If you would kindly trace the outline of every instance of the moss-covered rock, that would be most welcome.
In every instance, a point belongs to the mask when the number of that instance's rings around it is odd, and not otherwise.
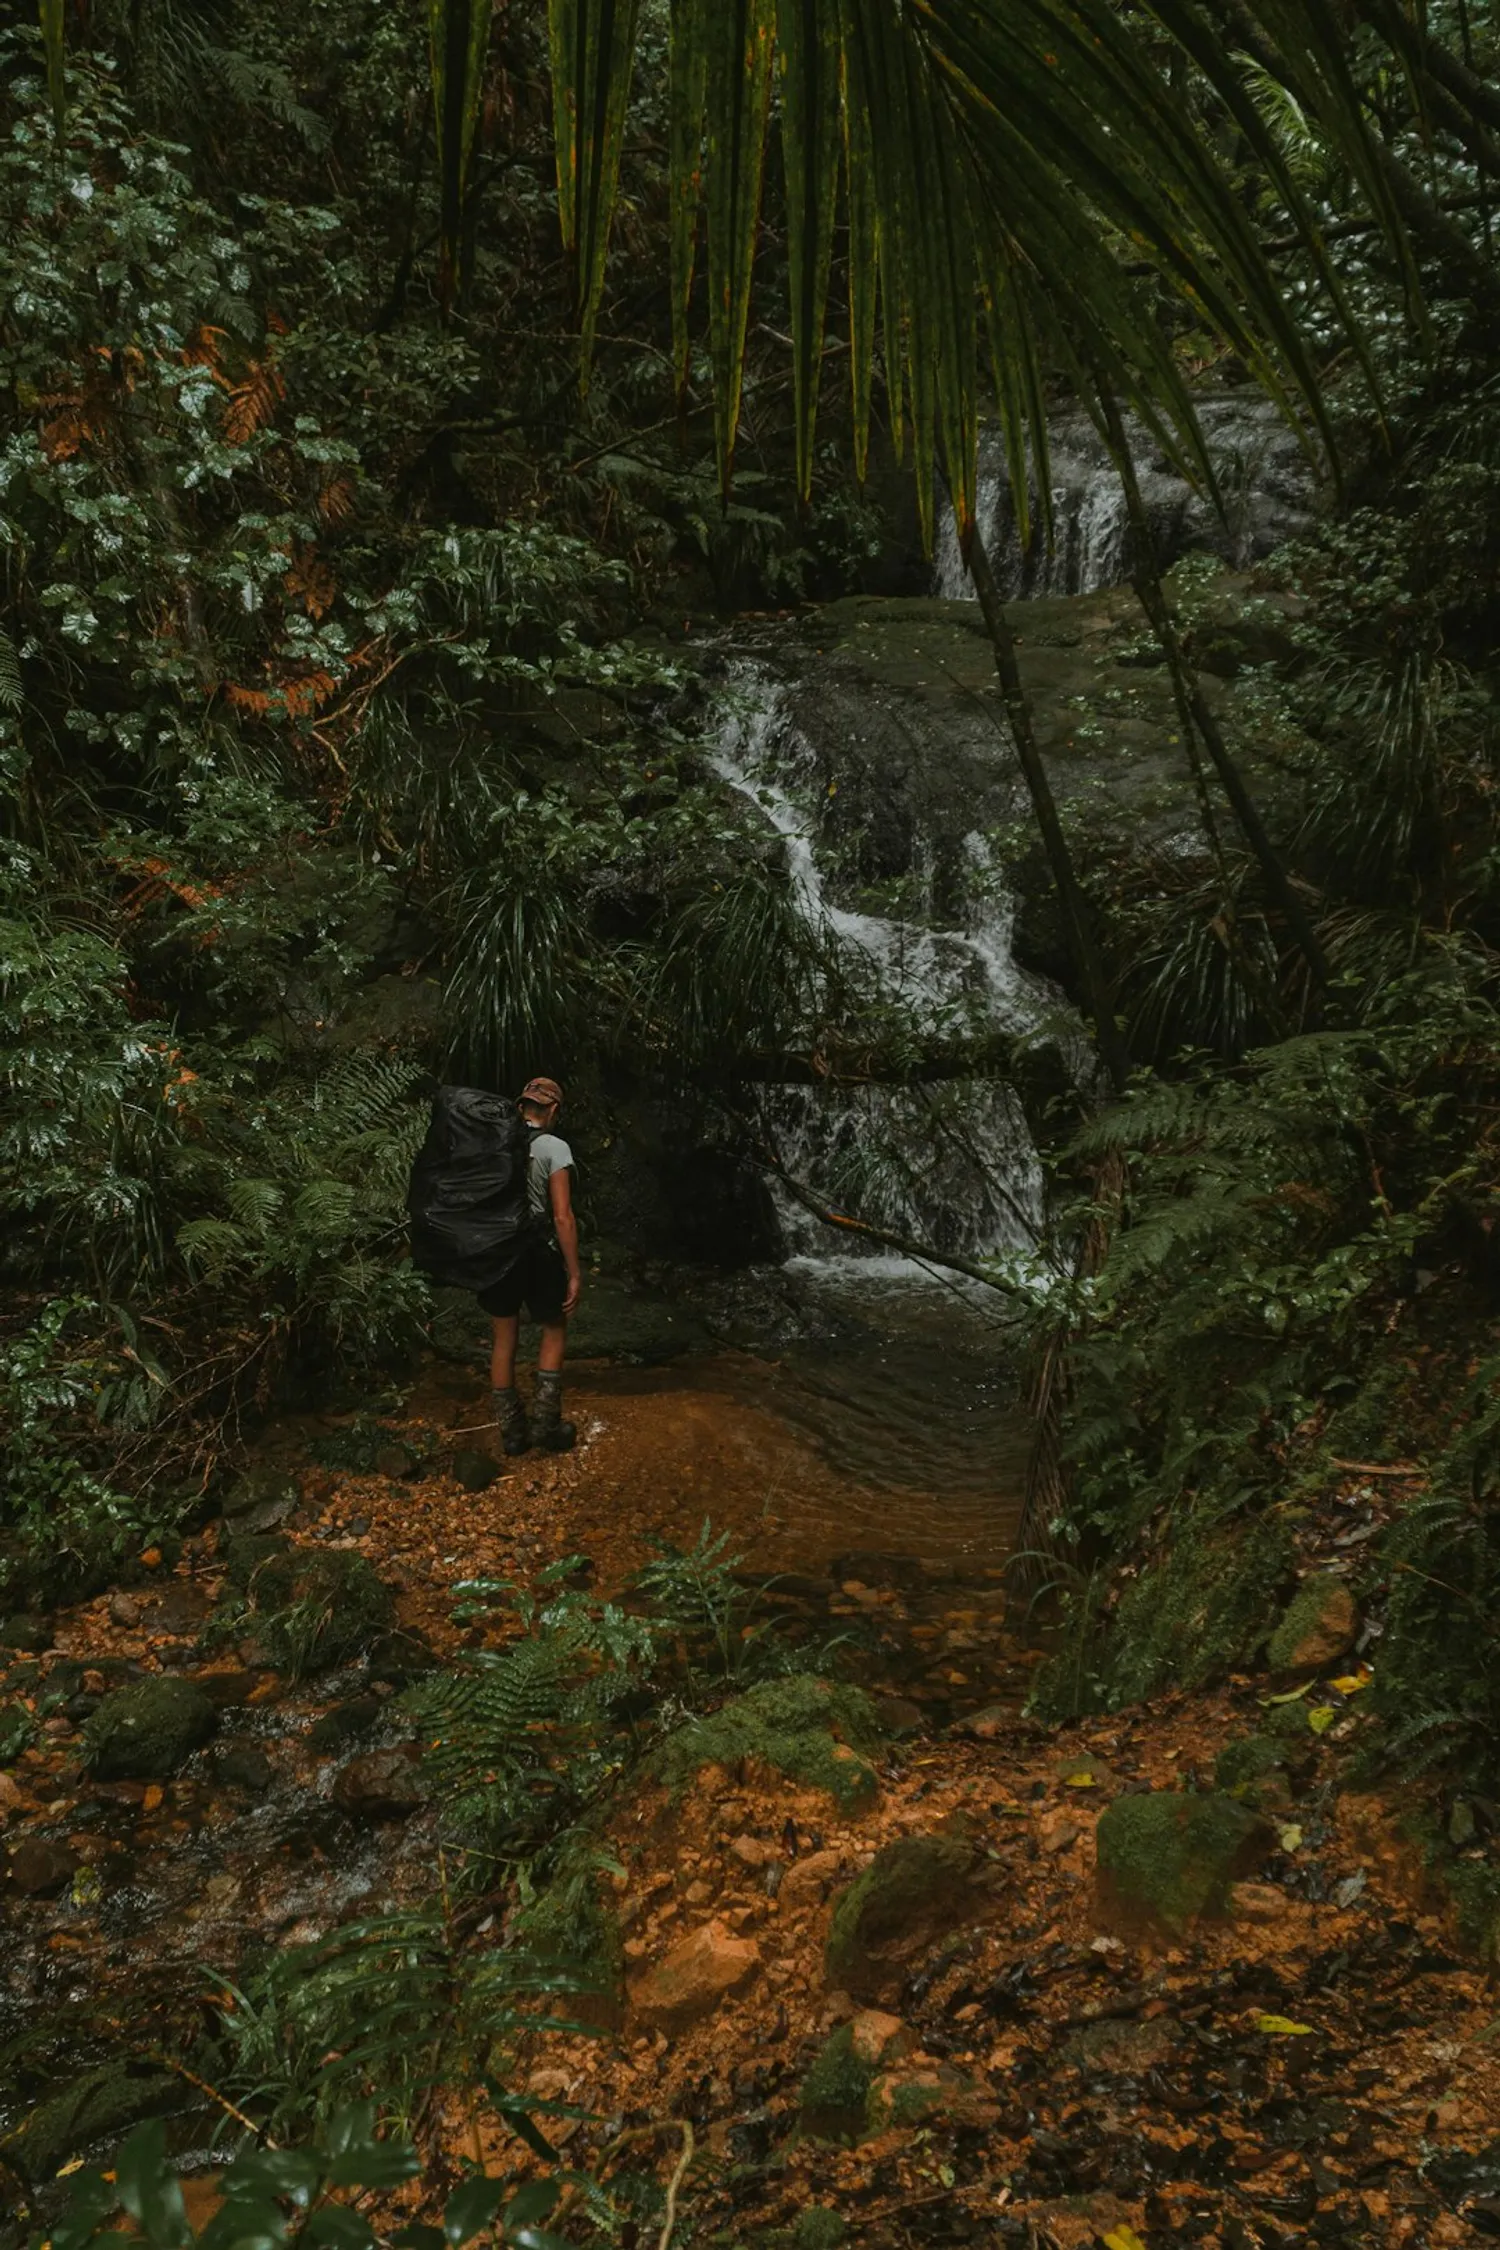
[[[67,2087],[40,2102],[6,2141],[6,2159],[34,2186],[51,2180],[70,2157],[81,2155],[100,2144],[111,2145],[142,2120],[181,2112],[195,2097],[182,2078],[143,2063],[110,2063],[80,2073]]]
[[[1228,1795],[1160,1792],[1120,1797],[1101,1816],[1097,1830],[1098,1905],[1105,1919],[1136,1930],[1151,1929],[1179,1936],[1198,1918],[1227,1915],[1229,1886],[1259,1863],[1276,1838],[1268,1822]]]
[[[1268,1660],[1275,1671],[1292,1673],[1319,1670],[1338,1661],[1352,1649],[1358,1630],[1358,1613],[1351,1590],[1341,1578],[1317,1573],[1304,1581],[1273,1632],[1267,1646]]]
[[[1285,1739],[1261,1733],[1231,1742],[1218,1755],[1213,1772],[1217,1788],[1256,1810],[1278,1812],[1287,1809],[1292,1800],[1291,1773],[1294,1755],[1291,1744]]]
[[[867,2125],[872,2134],[896,2128],[916,2129],[939,2122],[982,2128],[993,2124],[999,2111],[987,2091],[951,2065],[906,2068],[879,2076],[871,2087],[867,2110]]]
[[[104,1697],[84,1727],[84,1752],[89,1769],[100,1779],[166,1780],[179,1771],[190,1755],[215,1733],[219,1716],[211,1699],[190,1682],[172,1677],[146,1678]]]
[[[980,1864],[970,1847],[955,1837],[904,1837],[884,1846],[864,1873],[845,1891],[837,1904],[825,1952],[825,1975],[829,1987],[876,2004],[896,1997],[914,1961],[939,1937],[983,1915],[990,1901],[979,1880]]]
[[[805,1675],[761,1683],[704,1719],[692,1721],[668,1739],[657,1757],[657,1772],[670,1786],[681,1789],[699,1769],[712,1763],[730,1769],[757,1758],[794,1781],[826,1790],[842,1808],[857,1809],[872,1802],[879,1788],[867,1755],[879,1745],[883,1731],[870,1699],[856,1688]]]
[[[801,2129],[812,2138],[851,2145],[865,2132],[867,2101],[875,2074],[873,2067],[857,2052],[851,2024],[846,2023],[838,2027],[826,2041],[804,2079],[800,2100]]]
[[[225,1557],[227,1587],[213,1621],[219,1638],[243,1632],[253,1636],[275,1668],[294,1677],[348,1663],[389,1630],[394,1610],[392,1593],[358,1550],[294,1547],[275,1539],[245,1538],[231,1541]]]
[[[795,2250],[838,2250],[848,2233],[848,2223],[838,2212],[828,2207],[814,2205],[806,2208],[800,2213],[791,2231],[791,2241]]]

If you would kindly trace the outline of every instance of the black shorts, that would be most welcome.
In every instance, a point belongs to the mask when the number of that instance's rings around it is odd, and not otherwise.
[[[480,1307],[493,1317],[516,1317],[524,1307],[534,1320],[552,1324],[562,1319],[568,1279],[562,1255],[555,1242],[545,1239],[530,1244],[503,1278],[477,1294]]]

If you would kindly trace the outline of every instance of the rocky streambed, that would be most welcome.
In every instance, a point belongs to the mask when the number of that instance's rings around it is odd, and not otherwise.
[[[235,2129],[218,2094],[182,2071],[195,2015],[244,1969],[438,1892],[445,1806],[405,1701],[412,1683],[495,1636],[452,1592],[477,1578],[618,1586],[661,1539],[691,1548],[707,1515],[733,1529],[745,1554],[738,1632],[774,1624],[792,1656],[843,1636],[834,1676],[730,1677],[697,1708],[655,1716],[599,1834],[607,1856],[596,2027],[514,2040],[509,2065],[572,2166],[608,2166],[621,2134],[691,2130],[697,2223],[816,2250],[850,2232],[881,2240],[1199,2243],[1460,2243],[1500,2222],[1490,2143],[1500,2135],[1500,2068],[1488,1982],[1393,1807],[1354,1780],[1368,1670],[1337,1540],[1377,1500],[1352,1488],[1306,1526],[1306,1578],[1259,1675],[1153,1707],[1049,1730],[1022,1715],[1037,1660],[996,1562],[902,1545],[893,1504],[884,1545],[837,1546],[825,1530],[864,1488],[720,1370],[584,1371],[576,1389],[586,1440],[574,1456],[500,1464],[485,1441],[483,1388],[468,1368],[435,1369],[399,1414],[291,1427],[218,1522],[84,1606],[7,1622],[3,1700],[5,2171],[19,2213],[71,2159],[154,2113],[209,2176],[211,2140]],[[427,2139],[512,2170],[534,2161],[463,2084],[427,2112]],[[512,1907],[503,1885],[464,1909],[462,1946],[477,1965],[502,1941]]]

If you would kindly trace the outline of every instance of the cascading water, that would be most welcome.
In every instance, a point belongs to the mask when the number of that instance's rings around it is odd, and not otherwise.
[[[1223,517],[1169,464],[1139,421],[1127,423],[1142,493],[1164,567],[1190,552],[1212,553],[1241,570],[1305,528],[1311,520],[1311,480],[1302,447],[1269,401],[1233,395],[1201,402],[1198,414],[1226,510]],[[1102,441],[1085,414],[1058,415],[1049,426],[1052,544],[1039,532],[1024,546],[998,434],[989,432],[982,443],[976,513],[1003,597],[1011,601],[1094,592],[1122,582],[1128,574],[1128,527],[1123,491]],[[943,519],[937,542],[933,590],[946,599],[974,598],[950,518]],[[1028,507],[1033,527],[1040,521],[1034,485]]]
[[[834,900],[814,850],[815,817],[807,807],[821,794],[815,754],[798,727],[786,686],[763,668],[737,665],[714,760],[721,777],[758,807],[783,840],[796,895],[809,922],[832,935],[852,974],[885,1008],[898,1010],[913,1035],[928,1041],[1035,1036],[1056,1017],[1057,997],[1015,962],[1011,949],[1012,906],[993,873],[987,841],[975,830],[963,840],[970,879],[965,921],[954,928],[851,909]],[[1042,1220],[1042,1173],[1020,1104],[1011,1088],[997,1078],[957,1078],[938,1082],[819,1087],[785,1084],[765,1096],[765,1119],[786,1170],[829,1203],[850,1209],[884,1230],[971,1257],[1025,1254],[1035,1246]],[[827,1264],[833,1256],[829,1229],[784,1192],[777,1204],[788,1253]],[[919,1271],[910,1261],[886,1258],[877,1261],[891,1277]],[[850,1249],[871,1279],[874,1254]]]

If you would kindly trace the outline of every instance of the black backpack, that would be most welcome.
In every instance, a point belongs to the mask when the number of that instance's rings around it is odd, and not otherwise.
[[[434,1097],[428,1132],[413,1165],[407,1199],[413,1264],[439,1285],[480,1291],[502,1280],[528,1245],[531,1229],[528,1195],[529,1131],[512,1099],[463,1086],[439,1086]]]

